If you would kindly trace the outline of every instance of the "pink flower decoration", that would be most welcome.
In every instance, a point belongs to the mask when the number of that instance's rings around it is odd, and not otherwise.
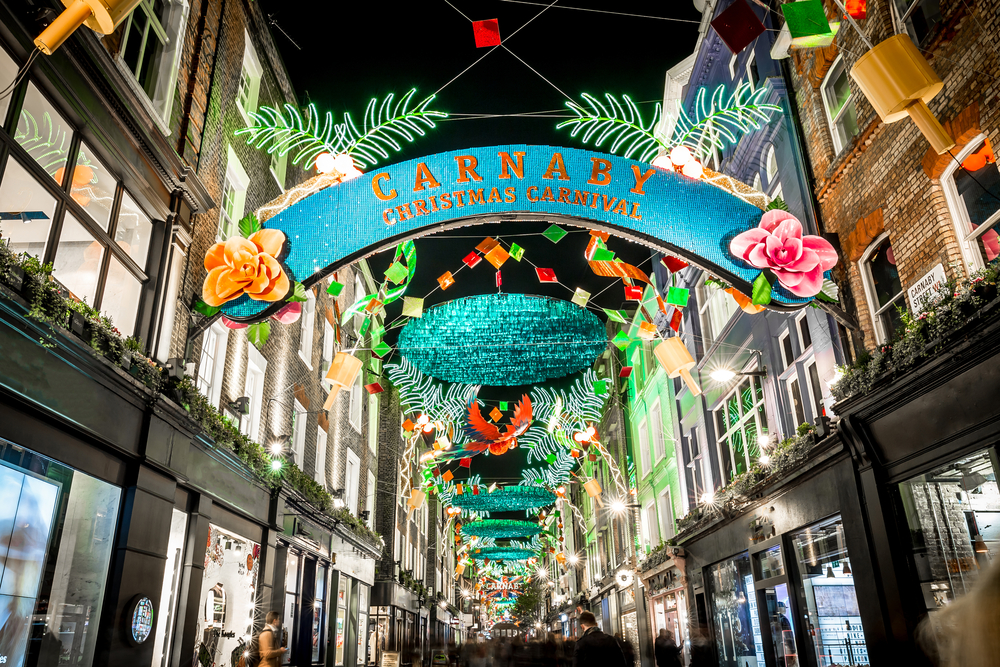
[[[223,315],[222,320],[223,324],[227,327],[234,330],[239,329],[247,328],[248,326],[246,323],[242,323],[231,320]]]
[[[291,324],[298,320],[302,311],[302,306],[301,302],[290,302],[284,306],[276,313],[271,316],[271,318],[283,324]]]
[[[730,242],[730,252],[755,267],[761,269],[769,269],[775,273],[781,285],[796,296],[807,297],[815,296],[821,291],[824,272],[833,268],[839,259],[831,243],[820,237],[809,235],[803,236],[801,223],[789,212],[775,209],[764,214],[758,227],[739,234]]]

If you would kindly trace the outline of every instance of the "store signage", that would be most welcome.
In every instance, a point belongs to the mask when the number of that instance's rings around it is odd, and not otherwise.
[[[932,296],[939,286],[945,282],[946,278],[942,263],[938,263],[924,276],[910,287],[907,290],[908,299],[912,310],[917,313],[923,313],[922,302]]]
[[[399,667],[400,663],[400,656],[399,652],[389,652],[387,651],[382,653],[381,663],[381,667]]]
[[[730,191],[703,180],[697,180],[638,161],[581,149],[526,145],[502,145],[435,154],[384,167],[307,195],[264,222],[264,227],[282,231],[288,242],[280,258],[292,279],[310,287],[330,271],[371,252],[451,226],[483,224],[503,219],[547,219],[561,215],[657,246],[661,250],[685,257],[749,295],[752,282],[761,272],[728,252],[733,237],[757,226],[764,212]],[[221,306],[229,319],[253,320],[276,305],[242,296]],[[809,299],[797,297],[779,288],[772,293],[772,305],[780,308],[804,305]]]
[[[134,643],[139,644],[143,643],[148,638],[152,631],[154,611],[152,602],[148,597],[142,596],[136,599],[131,606],[132,609],[130,630],[132,639]]]

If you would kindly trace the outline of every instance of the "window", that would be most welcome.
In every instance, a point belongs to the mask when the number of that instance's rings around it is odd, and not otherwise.
[[[164,124],[169,118],[177,82],[177,68],[184,40],[182,35],[187,22],[188,8],[187,0],[143,0],[120,26],[121,43],[118,55],[120,64],[129,71],[145,94],[159,118]]]
[[[646,540],[646,545],[651,548],[658,546],[660,542],[660,537],[656,513],[654,504],[651,502],[644,508]]]
[[[763,191],[762,186],[762,181],[759,172],[754,174],[754,178],[752,183],[752,187],[755,191],[759,191],[759,192]]]
[[[756,89],[759,81],[759,73],[756,61],[755,52],[752,50],[748,50],[748,58],[745,67],[748,81],[753,89]]]
[[[772,201],[775,200],[780,199],[784,202],[782,187],[779,181],[769,197]]]
[[[238,224],[244,213],[246,194],[249,183],[249,178],[241,163],[231,147],[227,147],[227,164],[220,207],[219,240],[224,241],[238,232]]]
[[[643,419],[639,424],[637,431],[638,437],[638,447],[637,456],[639,460],[642,476],[648,475],[650,471],[650,460],[648,428],[647,420]]]
[[[244,55],[236,99],[237,106],[249,126],[253,123],[249,114],[257,110],[258,98],[262,69],[249,35],[245,30],[245,44]]]
[[[702,456],[697,428],[693,428],[687,438],[682,438],[682,446],[681,459],[685,468],[683,478],[687,489],[685,512],[699,503],[702,495],[706,489]]]
[[[927,38],[933,27],[941,20],[940,5],[940,0],[895,0],[897,12],[900,19],[900,31],[905,30],[918,45],[922,44]]]
[[[220,401],[228,335],[228,329],[220,322],[216,322],[204,333],[197,379],[198,390],[207,397],[212,405],[218,407]]]
[[[830,69],[822,84],[822,97],[834,144],[835,152],[839,154],[858,132],[855,104],[852,92],[849,83],[848,73],[841,56]]]
[[[363,393],[363,380],[364,370],[360,369],[354,383],[351,388],[350,399],[349,420],[351,425],[357,433],[361,433],[362,419]]]
[[[798,333],[800,345],[800,350],[804,353],[812,344],[809,328],[807,314],[803,312],[795,319],[796,329]]]
[[[322,348],[322,362],[321,367],[324,372],[324,377],[326,371],[330,366],[334,357],[334,352],[336,340],[335,330],[333,326],[327,318],[323,318],[324,330]],[[323,379],[322,383],[324,387],[328,392],[332,389],[332,385],[329,380]]]
[[[967,265],[974,270],[1000,257],[1000,238],[996,230],[996,224],[1000,217],[1000,175],[996,163],[996,158],[989,139],[981,136],[969,143],[958,155],[957,160],[952,162],[942,175],[941,181],[944,186],[948,204],[957,228],[958,236]]]
[[[367,474],[366,499],[366,504],[365,509],[368,514],[367,521],[367,525],[374,530],[374,513],[376,489],[376,480],[373,473],[370,469]]]
[[[787,330],[779,336],[779,345],[781,352],[783,364],[783,369],[787,369],[793,363],[796,358],[793,351],[790,333]]]
[[[790,403],[791,414],[793,419],[793,428],[807,421],[806,420],[799,382],[797,375],[794,375],[786,381],[787,385],[787,391]]]
[[[669,539],[673,537],[674,533],[674,515],[669,486],[659,495],[659,514],[661,525],[661,533],[665,539]]]
[[[0,80],[11,82],[17,78],[19,68],[17,63],[12,59],[4,49],[0,48]],[[6,95],[0,101],[0,124],[2,124],[2,119],[6,118],[6,113],[9,107],[11,100],[11,95]]]
[[[722,484],[727,484],[733,476],[746,472],[760,454],[759,437],[767,432],[767,420],[764,405],[764,394],[760,377],[747,377],[721,403],[714,413],[715,421],[718,436],[718,446],[722,471]]]
[[[295,463],[301,470],[304,466],[304,455],[307,415],[305,409],[298,400],[294,400],[293,405],[294,412],[293,419],[292,454],[294,464]]]
[[[900,281],[893,251],[888,233],[874,241],[862,258],[862,275],[874,324],[876,339],[880,343],[890,340],[901,323],[900,314],[896,308],[905,306],[904,293]]]
[[[773,144],[768,146],[765,163],[765,168],[768,185],[769,187],[773,184],[774,178],[778,172],[778,167],[774,145]]]
[[[352,513],[357,514],[358,504],[360,473],[360,458],[351,450],[347,448],[346,453],[345,486],[345,500],[348,510]]]
[[[152,667],[167,667],[171,662],[171,646],[174,635],[174,627],[180,595],[184,565],[183,552],[186,539],[187,514],[177,509],[173,509],[169,531],[167,553],[160,599],[155,619],[155,632]]]
[[[710,347],[713,342],[719,337],[732,317],[740,308],[731,295],[718,288],[703,284],[709,274],[703,274],[696,289],[702,333],[706,347]]]
[[[806,364],[805,369],[809,392],[811,409],[813,418],[815,419],[825,414],[823,402],[823,393],[819,378],[817,366],[814,360]]]
[[[306,289],[306,302],[303,303],[303,311],[299,321],[300,321],[299,355],[308,367],[312,369],[312,355],[313,339],[315,324],[315,311],[316,299],[312,289]]]
[[[661,406],[658,399],[654,403],[650,412],[650,419],[653,438],[653,442],[655,462],[658,463],[665,457],[665,438],[663,430]]]
[[[266,360],[254,346],[247,346],[248,356],[244,391],[244,395],[250,399],[250,413],[242,417],[241,431],[251,439],[256,442],[260,436],[259,431],[261,420],[265,376],[267,364]]]
[[[315,481],[320,484],[323,488],[327,487],[326,467],[327,451],[327,432],[322,426],[317,425],[316,451],[314,477]]]

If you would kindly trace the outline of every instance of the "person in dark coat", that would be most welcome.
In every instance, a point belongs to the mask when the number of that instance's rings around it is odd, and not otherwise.
[[[626,664],[626,659],[618,642],[615,638],[604,633],[597,627],[596,619],[593,613],[585,611],[579,614],[579,622],[584,631],[581,637],[577,640],[574,652],[573,667],[634,667]]]
[[[681,650],[676,644],[672,632],[666,629],[660,629],[659,634],[654,643],[654,649],[655,659],[657,667],[682,667],[681,657]]]
[[[634,667],[635,663],[635,651],[630,641],[626,639],[622,632],[617,632],[615,637],[621,648],[627,664],[630,667]]]

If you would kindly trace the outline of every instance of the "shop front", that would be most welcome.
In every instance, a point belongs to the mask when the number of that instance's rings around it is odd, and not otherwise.
[[[871,664],[868,646],[881,630],[882,614],[876,595],[858,595],[875,587],[868,540],[859,517],[860,509],[852,459],[835,436],[819,444],[805,464],[736,515],[680,537],[685,553],[684,569],[688,579],[687,591],[669,590],[652,597],[654,627],[669,626],[684,613],[684,599],[694,601],[686,609],[691,627],[707,634],[715,649],[720,667],[806,667],[863,666]]]
[[[421,619],[426,625],[426,616],[421,615],[422,610],[416,595],[393,580],[381,580],[376,582],[372,590],[369,610],[368,631],[368,664],[381,666],[387,662],[397,662],[402,665],[412,665],[420,660],[421,643],[420,628]]]
[[[681,548],[673,547],[676,554],[668,558],[663,562],[640,573],[646,594],[649,613],[650,636],[655,640],[662,628],[671,632],[677,645],[681,646],[689,639],[686,588],[687,583],[684,574],[684,560]]]

